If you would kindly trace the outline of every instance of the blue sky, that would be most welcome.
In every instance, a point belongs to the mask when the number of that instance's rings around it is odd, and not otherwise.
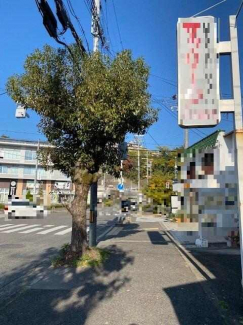
[[[177,64],[176,41],[176,24],[179,17],[189,17],[210,6],[214,5],[219,0],[106,0],[102,0],[102,18],[103,26],[110,44],[111,51],[116,52],[124,49],[131,49],[135,58],[142,55],[151,69],[151,75],[149,81],[149,89],[152,95],[152,102],[153,106],[160,108],[159,119],[149,130],[149,134],[144,136],[144,144],[154,150],[158,145],[166,145],[172,148],[183,144],[183,130],[177,125],[177,111],[169,108],[174,105],[171,98],[177,91]],[[34,0],[1,0],[0,7],[0,37],[1,41],[0,60],[0,94],[4,92],[5,85],[8,77],[15,73],[22,73],[25,57],[37,48],[42,48],[45,43],[57,47],[57,43],[48,35],[42,23],[42,18],[37,8]],[[37,125],[39,118],[35,113],[29,111],[30,119],[15,119],[16,104],[6,95],[0,95],[0,135],[5,134],[13,138],[26,139],[44,139],[43,135],[38,133]],[[208,11],[203,15],[211,15],[220,18],[220,40],[229,40],[228,16],[236,13],[242,0],[228,0],[220,5]],[[86,8],[84,0],[71,0],[73,7],[83,26],[90,48],[92,48],[92,40],[90,32],[90,14]],[[233,129],[232,114],[222,116],[222,122],[215,128],[190,130],[190,145],[217,129],[223,129],[227,131]],[[223,95],[227,97],[231,93],[230,84],[230,62],[227,57],[222,59],[221,88]],[[238,19],[238,31],[240,42],[240,59],[243,54],[243,45],[242,41],[243,29],[243,9]],[[74,42],[72,36],[67,32],[64,39],[68,43]],[[71,16],[74,26],[83,40],[76,20]],[[121,38],[119,34],[114,11],[113,2],[116,10],[117,18]],[[49,3],[54,10],[53,0],[48,0]],[[134,138],[129,135],[128,140]]]

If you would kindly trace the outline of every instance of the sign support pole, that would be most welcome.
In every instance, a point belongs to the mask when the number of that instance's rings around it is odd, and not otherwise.
[[[235,23],[236,19],[236,16],[229,16],[230,28],[231,50],[232,74],[233,85],[234,105],[234,116],[235,138],[235,147],[236,167],[238,190],[238,206],[239,224],[240,242],[241,260],[242,282],[243,287],[243,170],[242,166],[243,158],[243,132],[242,113],[241,98],[240,77],[239,60],[238,45],[238,41],[237,28]]]

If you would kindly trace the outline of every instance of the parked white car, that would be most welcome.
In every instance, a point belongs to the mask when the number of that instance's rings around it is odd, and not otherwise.
[[[26,199],[11,199],[13,200],[9,201],[7,205],[5,205],[4,212],[8,219],[23,218],[35,218],[40,219],[47,216],[47,210],[42,206],[33,204],[33,203]]]

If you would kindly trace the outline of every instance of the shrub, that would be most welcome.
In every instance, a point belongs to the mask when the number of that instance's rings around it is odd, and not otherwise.
[[[30,192],[30,191],[29,189],[26,195],[26,199],[27,199],[31,202],[33,202],[33,196]]]
[[[111,207],[113,205],[113,201],[109,199],[104,199],[104,205],[107,207]]]

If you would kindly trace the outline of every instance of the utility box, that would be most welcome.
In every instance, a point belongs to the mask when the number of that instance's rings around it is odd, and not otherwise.
[[[26,109],[22,106],[19,105],[16,110],[15,117],[18,118],[25,118],[26,116]]]

